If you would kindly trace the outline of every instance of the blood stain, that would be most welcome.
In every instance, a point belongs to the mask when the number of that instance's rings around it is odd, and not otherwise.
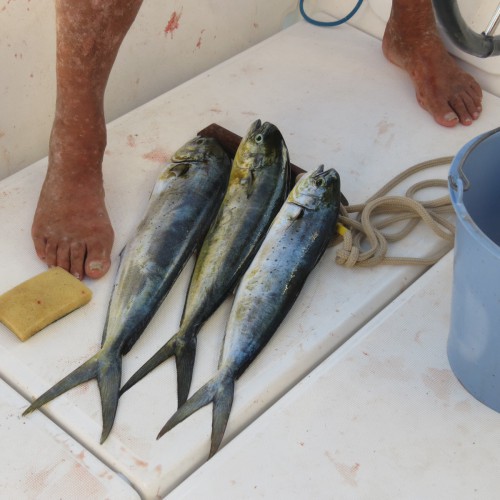
[[[164,33],[166,37],[169,33],[172,39],[173,37],[173,32],[177,29],[179,28],[179,21],[181,17],[182,13],[182,8],[181,10],[178,14],[176,11],[172,12],[171,16],[164,30]]]

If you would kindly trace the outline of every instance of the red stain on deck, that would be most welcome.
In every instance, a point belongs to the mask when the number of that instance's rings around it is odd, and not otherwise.
[[[202,35],[205,31],[205,29],[202,29],[196,45],[196,48],[200,49],[201,48],[202,36]]]
[[[155,148],[155,149],[143,155],[143,158],[150,161],[163,163],[164,162],[168,162],[170,158],[171,154],[161,148]]]
[[[149,463],[142,460],[138,459],[134,459],[135,462],[137,466],[142,467],[147,467]]]
[[[136,140],[134,135],[130,134],[127,137],[127,142],[128,146],[133,147],[137,146],[136,145]]]
[[[166,37],[169,33],[172,39],[173,37],[173,32],[177,29],[179,28],[179,21],[182,14],[182,8],[181,10],[178,14],[176,11],[172,12],[171,16],[164,30],[165,35]]]

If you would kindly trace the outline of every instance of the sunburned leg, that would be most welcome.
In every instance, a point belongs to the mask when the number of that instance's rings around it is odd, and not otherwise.
[[[387,25],[383,40],[383,51],[388,60],[402,68],[409,74],[415,87],[417,99],[421,106],[429,112],[440,125],[451,127],[458,124],[469,125],[480,116],[481,110],[482,91],[478,83],[458,66],[453,58],[446,50],[438,33],[431,0],[393,0],[391,15]]]
[[[35,214],[32,229],[32,235],[37,255],[50,266],[58,265],[81,279],[85,275],[91,278],[98,278],[104,275],[110,267],[110,256],[114,235],[105,204],[102,174],[102,162],[106,141],[106,131],[103,106],[104,92],[111,69],[121,43],[140,7],[142,0],[56,0],[57,41],[57,97],[55,117],[50,140],[48,169]]]

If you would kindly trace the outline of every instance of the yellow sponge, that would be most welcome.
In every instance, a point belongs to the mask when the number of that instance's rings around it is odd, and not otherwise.
[[[89,302],[93,293],[80,281],[62,268],[54,267],[22,283],[0,296],[0,321],[23,341],[27,339],[51,323]]]

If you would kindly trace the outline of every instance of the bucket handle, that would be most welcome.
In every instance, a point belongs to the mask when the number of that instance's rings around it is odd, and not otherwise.
[[[500,132],[500,127],[497,128],[483,134],[469,147],[467,151],[462,157],[457,169],[458,175],[462,182],[462,188],[464,192],[470,188],[470,183],[468,179],[463,170],[463,166],[470,155],[482,142],[490,137],[495,134]],[[450,187],[455,191],[458,191],[459,187],[458,184],[453,176],[449,174],[448,179]]]

